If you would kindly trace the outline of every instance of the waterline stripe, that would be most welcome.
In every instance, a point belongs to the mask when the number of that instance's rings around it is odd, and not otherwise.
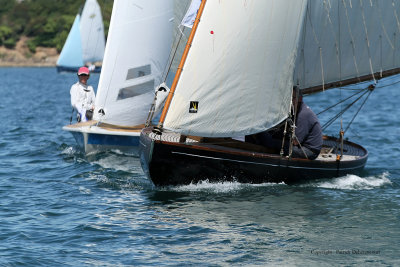
[[[212,159],[227,161],[235,162],[252,164],[261,165],[266,165],[276,167],[284,167],[296,169],[301,169],[320,170],[326,170],[337,171],[337,168],[321,168],[303,167],[291,166],[281,165],[271,164],[265,163],[253,162],[238,160],[227,159],[214,157],[204,156],[186,153],[172,151],[171,153],[174,154],[186,155],[187,156]],[[362,164],[360,165],[355,167],[349,168],[339,168],[339,170],[350,170],[360,168],[364,165]]]

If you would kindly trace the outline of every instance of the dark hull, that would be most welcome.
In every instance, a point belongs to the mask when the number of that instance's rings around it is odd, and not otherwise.
[[[148,177],[158,186],[196,183],[203,180],[207,180],[211,182],[234,181],[245,183],[260,183],[271,182],[275,183],[284,182],[288,184],[296,183],[323,178],[330,178],[342,176],[348,174],[359,174],[363,169],[366,163],[368,155],[367,151],[360,146],[349,142],[345,143],[348,152],[358,154],[353,160],[337,161],[331,158],[326,160],[288,159],[282,158],[278,155],[248,151],[240,149],[233,149],[213,144],[201,143],[181,143],[156,140],[148,135],[152,128],[145,128],[141,134],[139,151],[142,167]],[[328,138],[324,142],[334,142]]]
[[[61,66],[57,66],[57,72],[72,72],[77,73],[79,68],[80,67],[71,67]],[[90,71],[92,73],[100,73],[101,71],[101,67],[97,66],[96,65],[95,69]]]

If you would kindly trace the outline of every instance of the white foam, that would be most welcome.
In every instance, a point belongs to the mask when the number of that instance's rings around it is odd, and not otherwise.
[[[89,189],[83,186],[79,186],[79,190],[82,194],[86,194],[87,195],[92,193],[93,192]]]
[[[362,177],[355,175],[347,175],[342,177],[331,179],[333,180],[313,184],[317,187],[335,189],[363,190],[370,190],[376,188],[382,187],[384,185],[392,184],[388,177],[390,173],[386,172],[378,176]]]
[[[76,149],[73,147],[67,147],[60,153],[67,155],[73,156],[76,152]]]
[[[203,181],[198,182],[200,183],[178,186],[171,189],[177,191],[182,191],[199,192],[206,191],[214,193],[224,193],[240,191],[246,189],[258,187],[274,186],[281,185],[286,185],[283,183],[278,184],[274,183],[251,184],[247,184],[236,182],[210,182],[207,180]]]
[[[123,156],[119,154],[107,154],[106,156],[102,156],[102,157],[96,160],[92,161],[92,163],[97,164],[106,169],[113,169],[115,170],[129,172],[134,173],[143,174],[143,172],[141,168],[140,163],[136,158],[129,156]]]

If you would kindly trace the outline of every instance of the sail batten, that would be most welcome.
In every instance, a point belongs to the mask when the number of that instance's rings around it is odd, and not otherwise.
[[[287,117],[289,110],[291,90],[293,83],[292,79],[301,28],[303,24],[307,1],[245,1],[208,1],[206,5],[185,65],[164,124],[164,128],[170,129],[184,134],[214,137],[221,137],[256,133],[272,127]],[[264,23],[253,23],[260,20]]]

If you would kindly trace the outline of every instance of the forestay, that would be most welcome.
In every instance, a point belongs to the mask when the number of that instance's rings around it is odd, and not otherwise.
[[[162,83],[162,75],[167,63],[171,47],[173,22],[173,0],[116,0],[114,2],[106,50],[97,92],[96,102],[95,119],[115,125],[128,126],[143,124],[147,118],[150,107],[153,101],[155,87]],[[104,109],[104,117],[98,113],[100,109]]]
[[[169,76],[167,85],[170,85],[178,67],[180,59],[183,53],[187,40],[187,39],[190,34],[191,28],[185,27],[182,25],[182,21],[192,3],[192,1],[188,0],[174,0],[174,26],[173,33],[174,39],[173,48],[171,51],[171,59],[172,61],[170,65],[168,76]],[[198,0],[193,0],[194,2]]]
[[[59,57],[57,61],[57,66],[74,67],[83,65],[82,48],[81,37],[79,28],[80,22],[80,15],[78,14],[75,18],[74,22],[65,43]]]
[[[316,91],[332,87],[337,87],[339,84],[331,84],[342,80],[344,85],[358,82],[362,80],[372,80],[381,78],[385,71],[397,69],[400,65],[400,26],[399,22],[400,10],[400,1],[396,0],[353,1],[331,0],[329,1],[309,1],[306,17],[306,22],[302,38],[302,44],[300,48],[296,67],[295,82],[299,84],[301,88],[310,88]],[[399,70],[391,72],[395,74]]]
[[[207,1],[200,22],[164,123],[165,128],[189,135],[216,137],[222,137],[256,133],[270,128],[285,119],[289,112],[291,97],[291,90],[293,83],[293,72],[300,33],[302,28],[307,1],[276,0],[268,1]]]
[[[103,21],[100,7],[96,0],[87,0],[84,7],[82,11],[81,18],[80,28],[82,41],[83,55],[83,60],[86,64],[86,62],[93,62],[102,61],[104,53],[105,45],[105,41]]]

